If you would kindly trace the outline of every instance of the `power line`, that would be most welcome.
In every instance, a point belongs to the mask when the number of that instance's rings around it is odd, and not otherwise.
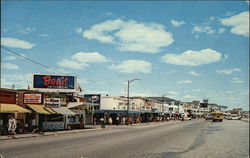
[[[61,73],[66,75],[70,75],[69,74],[62,72],[50,67],[39,62],[27,57],[16,52],[5,47],[1,45],[1,49],[2,48],[4,49],[10,53],[14,54],[19,57],[23,59],[25,59],[35,64],[52,71]],[[100,82],[92,80],[87,79],[83,79],[87,82],[96,83],[103,84],[107,84],[124,83],[122,82],[116,82],[106,81],[106,82],[104,81]]]
[[[34,60],[22,55],[7,48],[1,45],[1,49],[2,48],[6,50],[10,53],[14,54],[19,57],[23,59],[25,59],[31,62],[47,69],[52,70],[50,71],[55,71],[59,72],[63,74],[66,74],[67,76],[67,73],[61,72],[48,66],[38,62]]]

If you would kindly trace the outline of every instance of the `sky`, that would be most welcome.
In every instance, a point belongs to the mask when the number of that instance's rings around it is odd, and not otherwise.
[[[185,102],[196,100],[209,99],[209,103],[215,103],[226,106],[230,109],[239,107],[249,111],[249,3],[245,1],[152,1],[122,1],[118,2],[112,1],[52,1],[1,1],[1,47],[2,58],[1,65],[1,87],[11,88],[13,84],[18,88],[26,88],[32,85],[32,73],[77,75],[78,83],[84,91],[83,94],[97,93],[113,96],[126,96],[127,86],[127,81],[137,78],[141,79],[130,83],[130,96],[165,96]],[[50,69],[42,67],[24,59],[25,56],[51,68]],[[8,52],[4,47],[21,55],[21,57]]]

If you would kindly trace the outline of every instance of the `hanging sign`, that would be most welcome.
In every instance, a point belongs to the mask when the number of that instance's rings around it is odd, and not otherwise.
[[[54,108],[59,108],[61,105],[61,99],[59,98],[44,98],[44,105],[45,107]]]

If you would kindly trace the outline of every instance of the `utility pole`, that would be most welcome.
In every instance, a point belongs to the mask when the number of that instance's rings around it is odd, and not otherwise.
[[[142,79],[134,78],[136,79],[128,80],[128,84],[127,95],[127,119],[128,121],[129,111],[129,89],[130,83],[136,80],[140,80]]]

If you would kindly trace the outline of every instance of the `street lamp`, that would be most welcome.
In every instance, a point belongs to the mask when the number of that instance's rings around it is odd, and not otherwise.
[[[128,120],[129,106],[129,89],[130,83],[136,80],[142,80],[138,78],[134,78],[136,79],[128,80],[128,84],[127,97],[127,120]]]
[[[164,114],[165,111],[164,106],[164,96],[168,94],[167,93],[163,93],[165,94],[162,94],[162,113]]]

